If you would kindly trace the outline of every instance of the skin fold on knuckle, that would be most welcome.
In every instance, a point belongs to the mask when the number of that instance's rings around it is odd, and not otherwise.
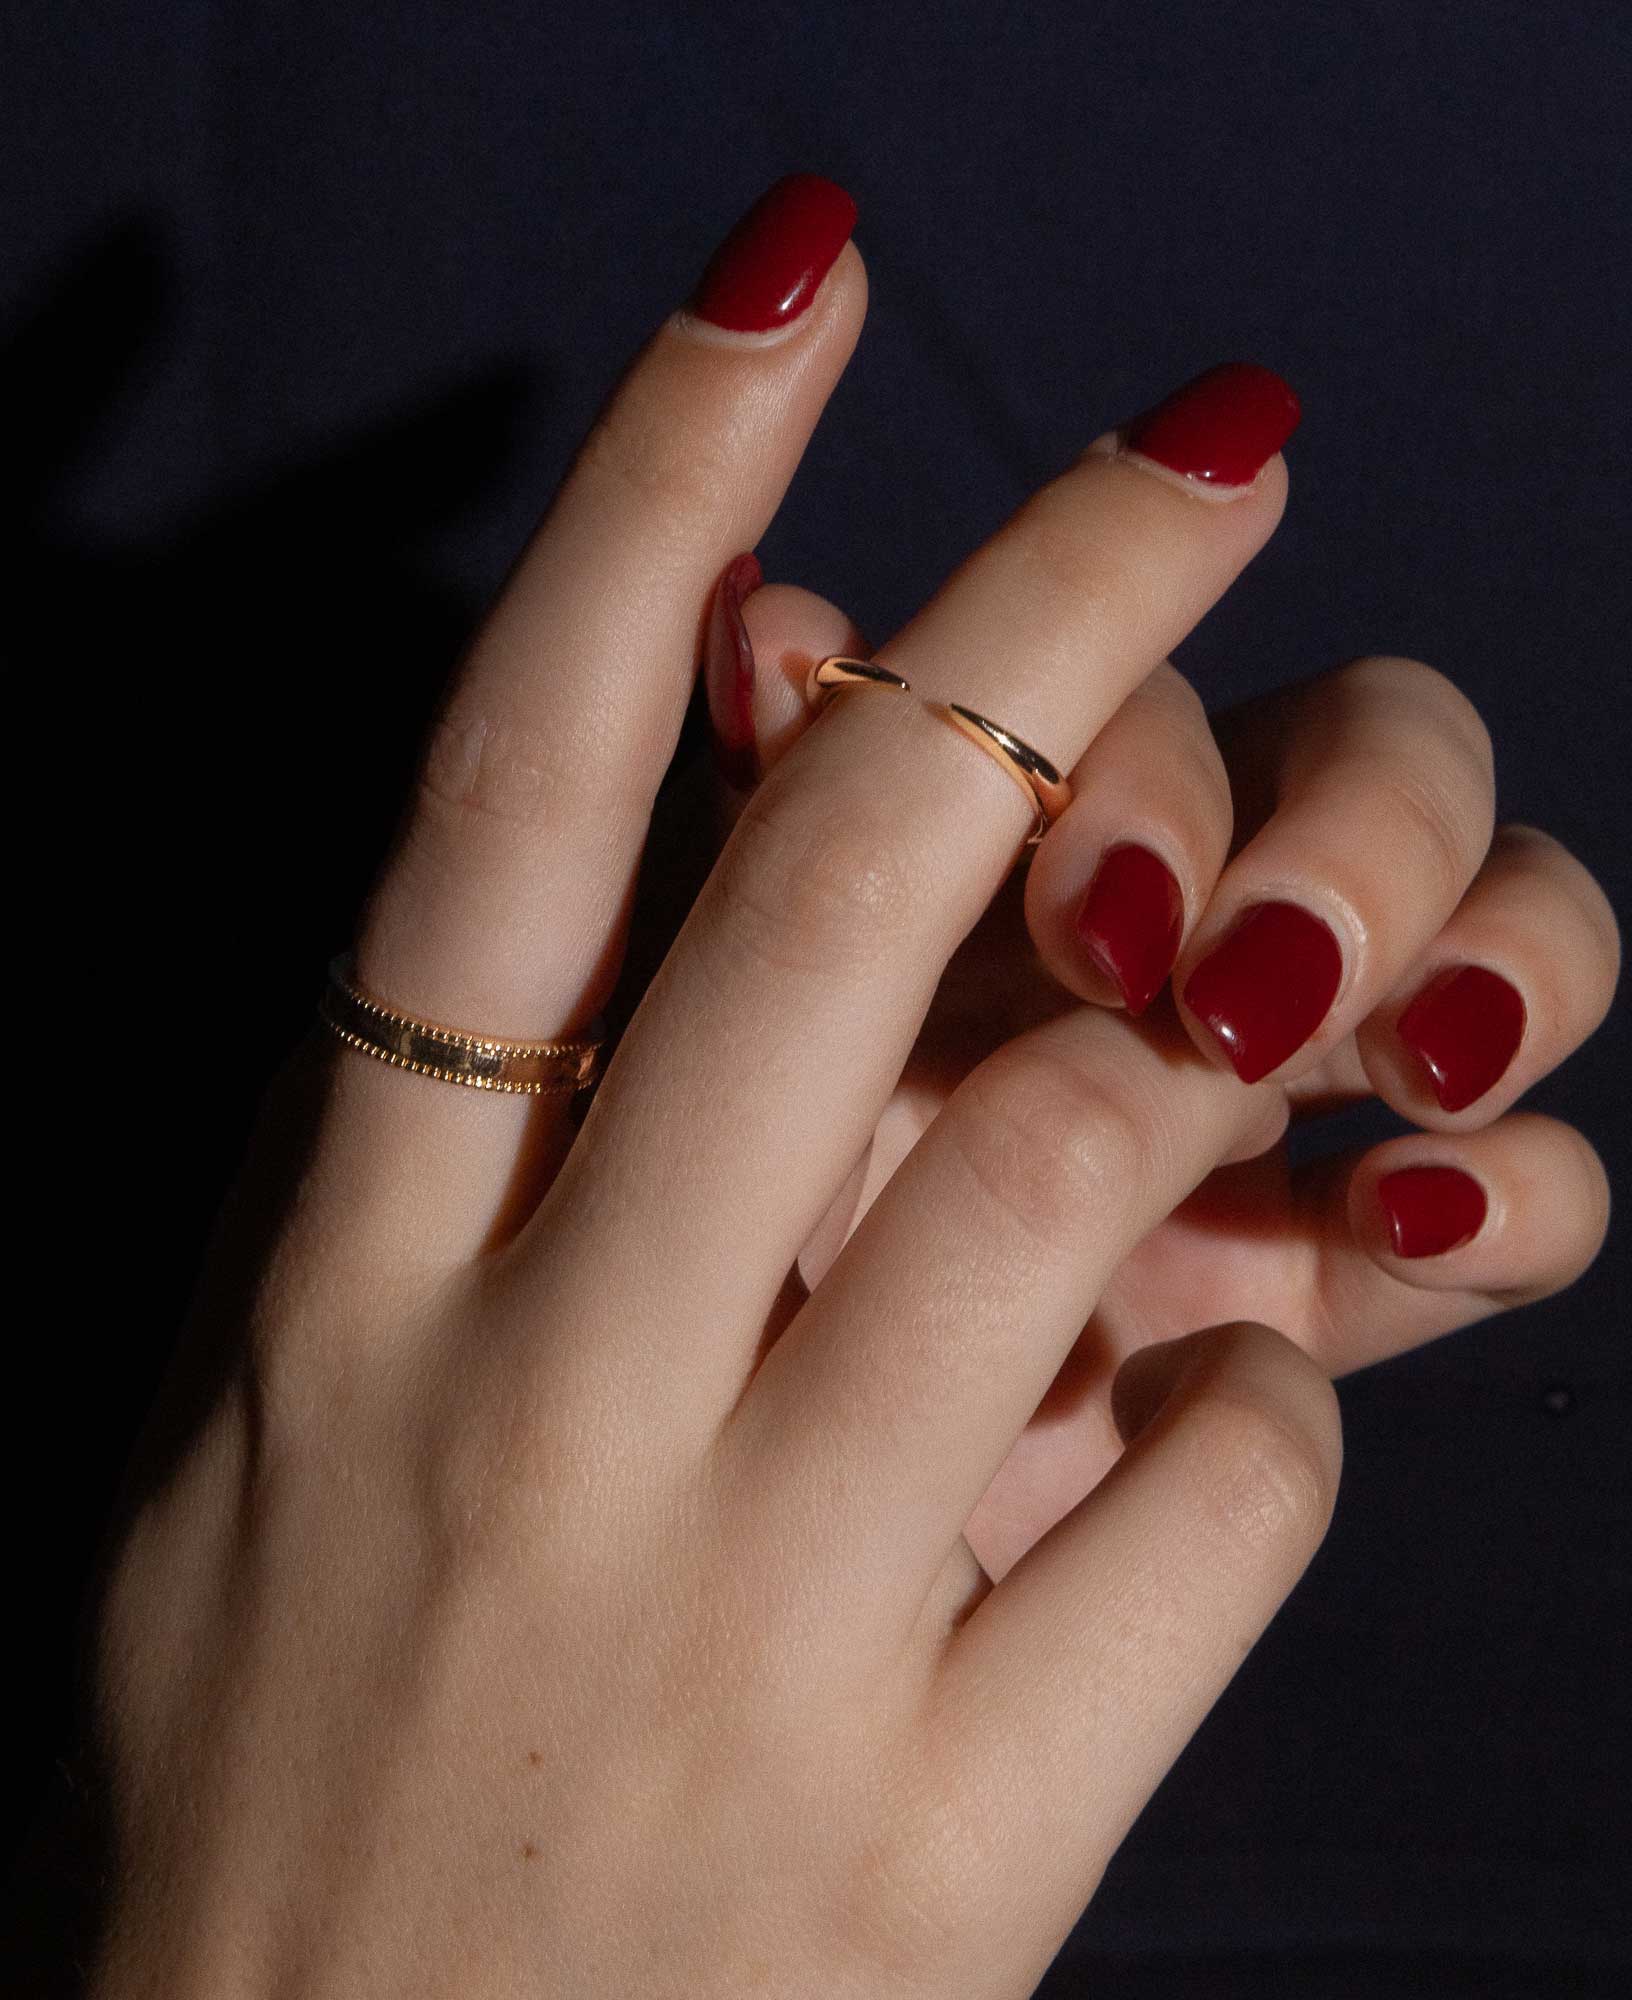
[[[598,813],[616,815],[621,807],[619,763],[587,732],[535,727],[497,712],[457,704],[434,722],[420,759],[411,824],[422,843],[466,845],[472,838],[508,844],[579,824],[592,805]]]
[[[1079,1064],[1036,1044],[999,1052],[973,1073],[948,1104],[946,1136],[1000,1230],[1017,1230],[1051,1257],[1078,1252],[1088,1226],[1135,1208],[1173,1150],[1173,1137],[1152,1093]]]
[[[785,777],[785,764],[767,778],[738,818],[705,890],[713,925],[733,949],[747,952],[772,971],[820,978],[865,969],[909,948],[926,898],[910,851],[903,846],[901,829],[876,807],[840,801],[817,802]]]

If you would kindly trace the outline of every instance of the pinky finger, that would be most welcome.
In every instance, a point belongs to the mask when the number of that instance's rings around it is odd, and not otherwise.
[[[1333,1377],[1390,1357],[1476,1321],[1556,1293],[1580,1278],[1599,1252],[1607,1230],[1611,1195],[1603,1165],[1589,1142],[1573,1127],[1537,1113],[1514,1113],[1478,1131],[1455,1135],[1415,1133],[1305,1167],[1298,1191],[1313,1231],[1312,1297],[1304,1345]]]

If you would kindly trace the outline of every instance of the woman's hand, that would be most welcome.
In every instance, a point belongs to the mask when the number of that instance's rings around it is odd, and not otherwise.
[[[274,1212],[247,1181],[236,1219],[271,1245],[246,1274],[230,1216],[167,1404],[152,1429],[100,1619],[99,1693],[121,1857],[99,1995],[253,1995],[1024,1994],[1042,1974],[1124,1833],[1308,1560],[1330,1515],[1341,1447],[1327,1370],[1266,1327],[1230,1324],[1141,1352],[1117,1376],[1114,1411],[1129,1446],[1092,1491],[989,1591],[962,1531],[1102,1297],[1146,1237],[1226,1159],[1258,1152],[1285,1115],[1279,1078],[1246,1085],[1167,1018],[1072,1007],[1007,1041],[963,1079],[803,1303],[788,1273],[880,1119],[950,959],[1008,873],[1031,815],[1019,788],[914,698],[846,692],[754,793],[629,1026],[579,1130],[556,1103],[450,1088],[312,1037],[270,1096],[253,1166],[272,1174],[308,1099],[316,1129]],[[775,191],[629,369],[467,656],[358,941],[358,983],[405,1012],[519,1040],[580,1030],[611,991],[653,798],[675,743],[716,575],[763,531],[861,327],[865,281],[839,191],[803,180]],[[969,703],[1070,766],[1273,531],[1286,479],[1272,442],[1220,494],[1127,456],[1109,439],[1031,499],[882,652],[920,695]],[[1345,966],[1346,993],[1382,993],[1404,968],[1401,943]],[[1545,1194],[1497,1182],[1513,1211]],[[1599,1187],[1572,1140],[1588,1210]],[[1508,1282],[1545,1282],[1515,1254]]]
[[[1368,657],[1208,719],[1191,685],[1166,661],[1126,698],[1070,774],[1076,797],[955,952],[877,1129],[798,1261],[812,1288],[956,1085],[1004,1040],[1085,1000],[1144,1014],[1172,978],[1178,1016],[1201,1055],[1279,1079],[1294,1120],[1376,1094],[1424,1133],[1327,1156],[1293,1171],[1278,1133],[1256,1157],[1222,1167],[1149,1234],[1106,1286],[1068,1359],[965,1526],[966,1540],[995,1580],[1099,1481],[1120,1450],[1109,1406],[1115,1369],[1128,1354],[1214,1318],[1258,1320],[1288,1335],[1335,1377],[1569,1284],[1595,1253],[1606,1221],[1603,1173],[1581,1134],[1549,1117],[1501,1114],[1600,1024],[1616,984],[1620,944],[1611,905],[1589,872],[1547,833],[1511,822],[1495,828],[1492,745],[1477,712],[1446,678],[1414,661]],[[829,653],[868,656],[867,640],[842,609],[793,585],[764,585],[751,555],[722,572],[705,657],[714,714],[742,725],[719,749],[718,821],[724,826],[814,718],[802,693],[807,665]],[[1323,917],[1342,942],[1338,992],[1313,989],[1269,1048],[1229,1032],[1232,1014],[1252,1028],[1300,970],[1296,956],[1276,945],[1236,972],[1230,1006],[1198,1012],[1188,981],[1245,911],[1275,900]]]

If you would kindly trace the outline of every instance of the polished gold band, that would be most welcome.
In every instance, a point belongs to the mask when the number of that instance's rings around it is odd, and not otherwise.
[[[572,1093],[595,1082],[604,1034],[596,1033],[582,1040],[518,1043],[479,1036],[405,1016],[364,995],[351,982],[350,953],[342,953],[330,963],[327,986],[318,1006],[319,1018],[349,1047],[414,1073],[473,1088],[516,1094]]]
[[[874,662],[831,655],[815,664],[807,675],[805,690],[807,703],[822,706],[840,688],[853,685],[877,686],[909,691],[909,682]]]
[[[1072,788],[1049,760],[997,723],[960,704],[925,701],[926,708],[955,727],[988,754],[1020,785],[1036,808],[1037,818],[1025,844],[1035,845],[1071,801]],[[909,682],[875,662],[832,655],[814,664],[807,675],[805,689],[808,704],[823,706],[839,688],[849,685],[874,685],[909,691]]]
[[[927,703],[927,708],[951,724],[994,759],[1021,786],[1036,807],[1037,818],[1025,844],[1036,845],[1069,803],[1072,795],[1070,784],[1045,757],[995,722],[957,703]]]

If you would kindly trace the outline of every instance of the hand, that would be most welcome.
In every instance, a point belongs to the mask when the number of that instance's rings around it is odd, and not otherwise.
[[[855,1167],[798,1259],[804,1284],[815,1287],[878,1193],[963,1078],[1005,1039],[1087,1001],[1140,1013],[1174,995],[1243,911],[1272,897],[1324,914],[1344,943],[1345,984],[1328,1012],[1318,990],[1291,1029],[1297,1045],[1256,1054],[1281,1083],[1291,1118],[1303,1120],[1374,1094],[1428,1134],[1339,1152],[1292,1171],[1280,1132],[1254,1158],[1222,1166],[1145,1238],[1106,1286],[1078,1341],[965,1526],[966,1542],[995,1581],[1102,1478],[1120,1449],[1109,1404],[1116,1367],[1128,1354],[1214,1318],[1259,1320],[1293,1339],[1335,1377],[1560,1288],[1591,1260],[1604,1233],[1607,1195],[1595,1154],[1572,1128],[1536,1114],[1501,1115],[1601,1023],[1616,985],[1620,945],[1612,907],[1589,871],[1546,833],[1512,822],[1496,827],[1491,739],[1476,711],[1448,679],[1413,660],[1366,657],[1208,719],[1192,686],[1165,661],[1124,700],[1071,772],[1075,798],[953,954],[899,1081]],[[869,643],[843,609],[791,584],[763,585],[755,558],[742,556],[721,573],[705,654],[714,711],[728,722],[719,757],[718,821],[726,826],[815,717],[802,692],[808,664],[829,654],[869,657]],[[1176,1012],[1200,1054],[1224,1064],[1228,1049],[1183,998]],[[1264,970],[1280,985],[1295,968],[1271,959]]]
[[[1284,1115],[1278,1080],[1245,1085],[1167,1020],[1079,1006],[1009,1040],[968,1073],[804,1302],[787,1273],[879,1120],[950,958],[1008,873],[1031,815],[1018,787],[914,699],[848,692],[779,764],[748,804],[628,1027],[580,1129],[554,1103],[448,1088],[313,1036],[279,1082],[142,1465],[100,1618],[99,1705],[122,1857],[99,1994],[256,1995],[1022,1994],[1039,1979],[1121,1837],[1317,1546],[1333,1502],[1341,1444],[1327,1372],[1278,1332],[1235,1323],[1150,1348],[1118,1374],[1112,1408],[1128,1447],[1091,1493],[988,1592],[961,1531],[1116,1272],[1224,1157],[1253,1152]],[[714,576],[763,531],[861,327],[865,278],[836,189],[807,181],[774,192],[627,372],[467,655],[357,943],[358,982],[406,1012],[520,1039],[581,1029],[611,991],[650,809],[679,728]],[[1072,764],[1274,529],[1286,469],[1261,435],[1223,497],[1101,441],[972,556],[885,650],[918,693],[970,703]],[[313,1134],[273,1205],[285,1150],[309,1102]],[[235,1227],[272,1241],[247,1273]]]

